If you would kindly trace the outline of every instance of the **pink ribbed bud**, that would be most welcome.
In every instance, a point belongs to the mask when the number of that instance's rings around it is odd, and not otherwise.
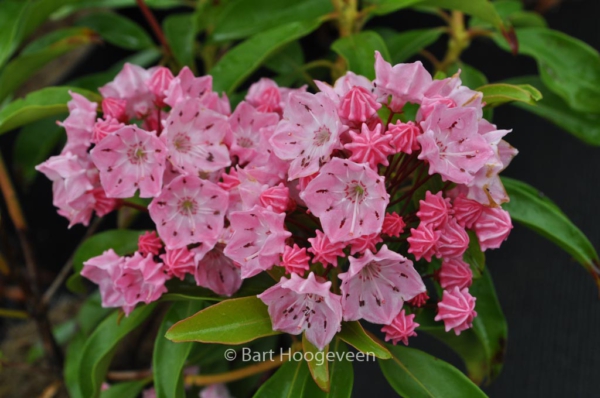
[[[481,215],[484,208],[485,207],[478,202],[471,199],[466,198],[464,195],[460,195],[454,199],[453,204],[453,208],[455,217],[460,225],[466,228],[472,228],[474,224]]]
[[[304,275],[304,272],[309,269],[309,263],[310,257],[308,256],[305,248],[299,248],[295,243],[293,247],[287,246],[285,247],[284,252],[282,256],[281,266],[285,267],[287,274],[295,273],[301,276]]]
[[[190,274],[194,275],[196,270],[196,264],[194,260],[194,253],[190,251],[186,246],[181,248],[173,249],[167,249],[165,253],[160,256],[164,263],[169,273],[169,274],[182,280],[184,279],[186,274]]]
[[[106,115],[105,119],[98,119],[93,128],[91,143],[98,144],[103,138],[125,126],[123,123],[121,123],[116,119]]]
[[[388,124],[388,134],[392,135],[391,145],[395,148],[396,152],[401,152],[409,154],[416,150],[420,150],[420,146],[417,140],[417,137],[422,134],[421,129],[411,121],[404,123],[397,121],[397,124]]]
[[[440,237],[436,244],[436,256],[439,258],[446,258],[461,257],[467,249],[469,244],[469,237],[464,228],[460,226],[454,218],[450,218],[442,227],[440,230]]]
[[[128,119],[126,112],[127,101],[123,99],[108,97],[110,98],[104,98],[101,105],[103,113],[105,118],[109,116],[121,122],[126,122]]]
[[[382,229],[382,233],[394,237],[399,237],[402,232],[403,232],[406,225],[401,216],[395,212],[387,213],[385,216]]]
[[[271,187],[267,189],[260,194],[259,201],[262,207],[266,207],[271,206],[275,212],[281,213],[286,211],[288,207],[289,201],[289,189],[282,184],[280,184],[277,186]]]
[[[424,292],[419,294],[412,299],[406,302],[410,305],[414,307],[422,307],[429,299],[427,292]]]
[[[488,249],[494,249],[499,247],[505,239],[506,240],[513,226],[509,213],[501,208],[492,208],[484,207],[481,215],[474,224],[474,229],[477,235],[482,252]]]
[[[444,291],[442,301],[438,303],[438,314],[434,319],[437,321],[443,320],[445,325],[446,332],[453,330],[457,336],[463,331],[472,327],[473,319],[477,316],[477,312],[474,310],[476,298],[469,294],[469,290],[467,288],[460,290],[457,286],[452,289]]]
[[[438,274],[439,282],[443,289],[451,289],[455,287],[462,289],[469,287],[471,284],[473,275],[470,266],[460,258],[453,258],[449,259],[444,259],[440,270]]]
[[[165,105],[164,100],[166,96],[165,93],[174,77],[170,70],[165,67],[158,67],[154,72],[148,81],[147,85],[155,96],[155,104],[160,107],[164,107]]]
[[[94,210],[99,217],[102,217],[107,214],[114,210],[118,205],[119,201],[116,199],[107,197],[103,188],[99,187],[92,190],[91,192],[94,198]]]
[[[421,222],[417,229],[411,228],[411,236],[407,238],[410,246],[408,252],[413,254],[417,260],[424,258],[430,263],[431,259],[435,252],[435,246],[440,236],[440,232],[432,229],[431,225],[427,225]]]
[[[155,231],[148,231],[142,235],[138,239],[138,251],[144,256],[148,255],[146,254],[158,255],[163,246],[160,239],[157,235]]]
[[[352,122],[365,122],[373,116],[382,105],[376,101],[376,96],[372,93],[363,87],[357,86],[353,86],[341,99],[338,111],[340,117]]]
[[[420,325],[414,321],[415,314],[405,315],[405,310],[402,310],[394,319],[391,324],[383,327],[381,331],[386,334],[385,339],[386,343],[390,339],[395,346],[400,341],[402,341],[404,345],[408,345],[408,338],[417,335],[415,329]]]
[[[429,225],[434,229],[441,227],[447,222],[451,207],[448,199],[443,198],[441,191],[436,194],[433,194],[427,190],[425,200],[419,200],[419,211],[416,213],[422,223]]]

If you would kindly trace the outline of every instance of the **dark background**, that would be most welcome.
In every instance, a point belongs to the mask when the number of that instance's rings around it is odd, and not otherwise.
[[[504,370],[497,380],[484,390],[492,397],[590,397],[600,395],[597,387],[600,368],[600,301],[597,290],[591,278],[583,268],[557,247],[517,224],[507,242],[498,250],[487,252],[487,263],[494,279],[498,296],[509,324],[509,340]],[[554,200],[596,246],[600,247],[599,203],[600,149],[588,146],[548,122],[515,107],[505,106],[496,110],[494,121],[501,128],[512,128],[513,132],[506,139],[521,152],[506,171],[505,175],[526,181]],[[39,177],[30,191],[22,195],[35,240],[39,244],[37,254],[42,269],[59,270],[84,232],[82,226],[66,231],[67,222],[52,209],[50,182]],[[550,10],[545,15],[551,28],[565,32],[588,43],[596,49],[600,49],[600,0],[570,0]],[[527,57],[514,57],[498,48],[488,39],[475,40],[462,57],[463,61],[484,72],[492,82],[515,76],[535,74],[537,70],[535,62]],[[354,396],[396,396],[375,363],[355,363]],[[105,44],[94,51],[84,64],[75,71],[73,76],[102,71],[128,53]],[[439,25],[437,18],[405,10],[389,18],[374,20],[375,25],[385,24],[398,30],[405,30]],[[422,334],[411,340],[411,347],[421,348],[462,368],[461,360],[442,344]],[[318,51],[329,43],[304,42],[309,59],[311,49]],[[124,10],[124,14],[147,26],[137,10]],[[433,52],[441,56],[446,44],[443,40],[433,46]],[[10,138],[3,138],[2,150],[9,159]]]

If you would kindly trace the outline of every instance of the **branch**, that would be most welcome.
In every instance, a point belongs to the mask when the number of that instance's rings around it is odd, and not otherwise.
[[[154,33],[158,40],[161,44],[164,49],[165,53],[168,57],[173,57],[173,53],[160,26],[160,25],[150,9],[149,9],[144,0],[136,0],[137,4],[147,21],[150,25]]]

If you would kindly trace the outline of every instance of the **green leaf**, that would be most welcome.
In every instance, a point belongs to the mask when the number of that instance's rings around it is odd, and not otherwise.
[[[325,359],[329,351],[329,345],[326,346],[322,352],[306,338],[306,334],[303,332],[302,339],[302,346],[309,370],[313,380],[322,391],[328,392],[330,389],[329,361]]]
[[[50,15],[61,7],[80,1],[81,0],[35,0],[30,3],[30,10],[24,22],[24,33],[23,38],[29,37],[40,26],[47,21]]]
[[[99,323],[109,315],[114,309],[102,307],[102,302],[99,290],[97,290],[91,294],[82,304],[76,317],[80,330],[87,336],[92,333]]]
[[[68,112],[67,103],[71,98],[68,92],[70,90],[83,95],[93,101],[98,101],[102,99],[99,95],[86,90],[72,87],[51,87],[39,90],[29,94],[23,99],[19,99],[14,101],[0,110],[0,134],[47,117],[63,113]]]
[[[471,271],[472,269],[474,279],[478,279],[481,275],[485,269],[485,254],[481,251],[479,243],[476,234],[472,231],[468,231],[469,241],[469,245],[466,251],[463,256],[463,260],[470,265]]]
[[[288,44],[282,49],[270,57],[265,62],[265,66],[273,71],[282,75],[290,74],[298,72],[302,67],[305,61],[303,51],[299,41],[296,40]]]
[[[215,28],[211,36],[214,41],[224,41],[244,38],[272,28],[295,22],[314,20],[334,11],[331,1],[313,0],[235,0],[227,3],[219,15],[215,24]]]
[[[352,394],[352,390],[354,377],[352,362],[348,360],[349,351],[345,343],[336,337],[330,344],[330,356],[334,355],[333,359],[330,361],[329,368],[330,387],[329,392],[325,392],[308,378],[304,396],[312,398],[350,398]],[[371,357],[374,362],[375,357]]]
[[[536,59],[542,80],[547,87],[561,97],[574,109],[581,112],[600,113],[600,56],[594,48],[579,40],[560,32],[544,28],[521,28],[516,30],[519,46],[519,53],[531,56]],[[508,48],[499,35],[495,35],[495,39],[499,46],[506,49]]]
[[[69,344],[66,353],[64,366],[63,370],[65,386],[71,398],[83,398],[80,387],[79,368],[82,355],[82,350],[86,341],[86,335],[80,330],[74,337]]]
[[[170,15],[163,21],[163,29],[167,40],[171,48],[176,59],[181,66],[195,67],[194,56],[195,34],[194,29],[191,28],[193,22],[192,19],[192,14],[188,13],[186,14],[178,14]]]
[[[129,19],[114,13],[104,12],[97,12],[88,15],[80,19],[75,23],[79,26],[85,26],[95,31],[99,34],[108,42],[116,46],[131,50],[143,50],[154,46],[150,37],[143,28]]]
[[[431,28],[429,29],[421,29],[408,31],[386,35],[384,38],[391,56],[391,63],[394,64],[405,62],[425,48],[437,41],[444,31],[444,28]]]
[[[374,339],[366,332],[358,321],[353,321],[349,322],[342,322],[342,330],[336,335],[341,339],[363,353],[376,356],[378,358],[383,359],[387,359],[391,358],[391,355],[387,348]]]
[[[169,340],[177,342],[197,341],[208,343],[215,343],[236,345],[251,341],[261,337],[275,335],[281,332],[273,330],[267,307],[260,299],[254,296],[244,298],[230,299],[207,308],[190,317],[178,322],[167,331],[166,336]]]
[[[106,231],[96,234],[89,238],[79,245],[74,254],[73,263],[74,274],[67,280],[67,287],[71,290],[77,292],[85,291],[80,273],[83,267],[83,263],[93,257],[101,255],[105,250],[113,249],[117,254],[122,255],[130,254],[136,251],[138,246],[138,238],[144,231],[116,229]]]
[[[194,343],[174,343],[166,339],[164,336],[168,329],[177,322],[190,316],[204,307],[204,303],[200,302],[189,301],[187,302],[178,302],[173,304],[163,319],[156,338],[152,357],[153,363],[152,367],[153,373],[154,386],[157,398],[185,398],[183,379],[183,370],[188,356]]]
[[[574,110],[561,98],[546,87],[538,76],[527,76],[508,80],[507,83],[518,84],[529,84],[536,87],[543,94],[543,99],[534,106],[516,102],[512,104],[526,110],[546,119],[565,130],[586,143],[593,145],[600,146],[600,114],[585,113]]]
[[[427,6],[431,6],[460,11],[484,21],[489,22],[493,26],[499,28],[503,27],[503,22],[501,16],[499,15],[492,2],[488,0],[425,0],[419,5]]]
[[[422,2],[422,0],[371,0],[372,7],[367,8],[369,14],[378,15],[385,15],[413,5]]]
[[[598,271],[600,264],[597,253],[594,247],[580,229],[576,227],[558,207],[541,193],[534,188],[523,182],[504,177],[502,181],[511,200],[502,206],[510,213],[512,218],[556,244],[572,256],[577,261],[591,274],[600,289],[600,275]]]
[[[52,16],[53,19],[60,19],[68,16],[79,10],[93,8],[108,9],[112,9],[128,7],[137,7],[137,3],[136,0],[74,0],[75,4],[66,5],[57,10]],[[145,0],[145,2],[150,8],[163,9],[185,6],[186,4],[186,0]]]
[[[15,171],[25,186],[29,186],[34,180],[39,173],[35,170],[35,166],[47,159],[54,149],[64,136],[64,132],[61,127],[56,124],[56,120],[60,120],[65,118],[66,114],[39,120],[26,126],[21,129],[17,136],[14,146],[14,157]]]
[[[512,15],[523,10],[523,3],[519,0],[498,0],[491,3],[502,20],[508,20],[510,17]],[[477,17],[472,17],[468,22],[469,27],[486,28],[490,28],[494,26],[488,21],[484,20]]]
[[[525,11],[519,11],[521,12],[516,12],[509,17],[508,20],[512,26],[519,28],[520,27],[534,27],[547,28],[547,23],[543,16],[535,12]]]
[[[304,394],[306,387],[308,383],[313,383],[306,362],[303,360],[298,361],[292,360],[288,360],[260,387],[253,398],[275,398],[279,397],[284,398],[309,396]]]
[[[370,79],[375,79],[374,60],[375,51],[379,51],[384,59],[390,61],[390,56],[387,47],[380,35],[373,31],[364,31],[362,32],[336,40],[331,46],[332,50],[344,58],[347,63],[349,70],[365,76]]]
[[[6,0],[1,3],[2,11],[0,14],[0,43],[0,68],[5,64],[18,47],[23,37],[25,25],[24,21],[30,13],[31,2],[20,0]]]
[[[482,72],[471,66],[462,62],[459,62],[454,64],[448,68],[448,75],[452,75],[458,72],[459,68],[461,72],[460,77],[463,85],[473,89],[487,84],[488,82],[487,78]]]
[[[142,380],[118,383],[110,386],[108,389],[101,391],[100,398],[135,398],[139,396],[144,388],[145,385],[149,383],[150,380],[146,379]]]
[[[308,34],[317,28],[320,24],[319,19],[305,22],[296,22],[288,24],[263,32],[259,33],[234,47],[223,56],[210,72],[213,77],[213,90],[217,92],[224,91],[231,93],[267,59],[272,54],[286,44]]]
[[[79,364],[79,380],[82,395],[87,398],[99,397],[100,391],[100,387],[105,378],[106,374],[119,342],[132,331],[140,325],[153,311],[155,304],[144,305],[134,310],[130,315],[119,320],[119,312],[117,311],[104,320],[86,341],[81,353],[81,360]]]
[[[392,359],[385,361],[380,360],[379,364],[387,380],[397,393],[406,398],[419,397],[461,397],[487,397],[484,393],[460,371],[447,363],[419,350],[406,347],[387,345],[392,354]]]
[[[475,90],[483,93],[483,100],[487,106],[493,107],[511,102],[522,102],[531,105],[535,105],[537,101],[541,100],[542,94],[534,87],[530,85],[515,85],[504,83],[495,83],[479,87]]]

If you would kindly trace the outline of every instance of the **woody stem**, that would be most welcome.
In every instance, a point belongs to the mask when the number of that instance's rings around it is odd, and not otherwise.
[[[172,51],[160,26],[160,25],[155,17],[152,12],[146,4],[144,0],[136,0],[137,4],[153,31],[158,40],[161,44],[165,52],[168,57],[172,57],[173,55]]]

